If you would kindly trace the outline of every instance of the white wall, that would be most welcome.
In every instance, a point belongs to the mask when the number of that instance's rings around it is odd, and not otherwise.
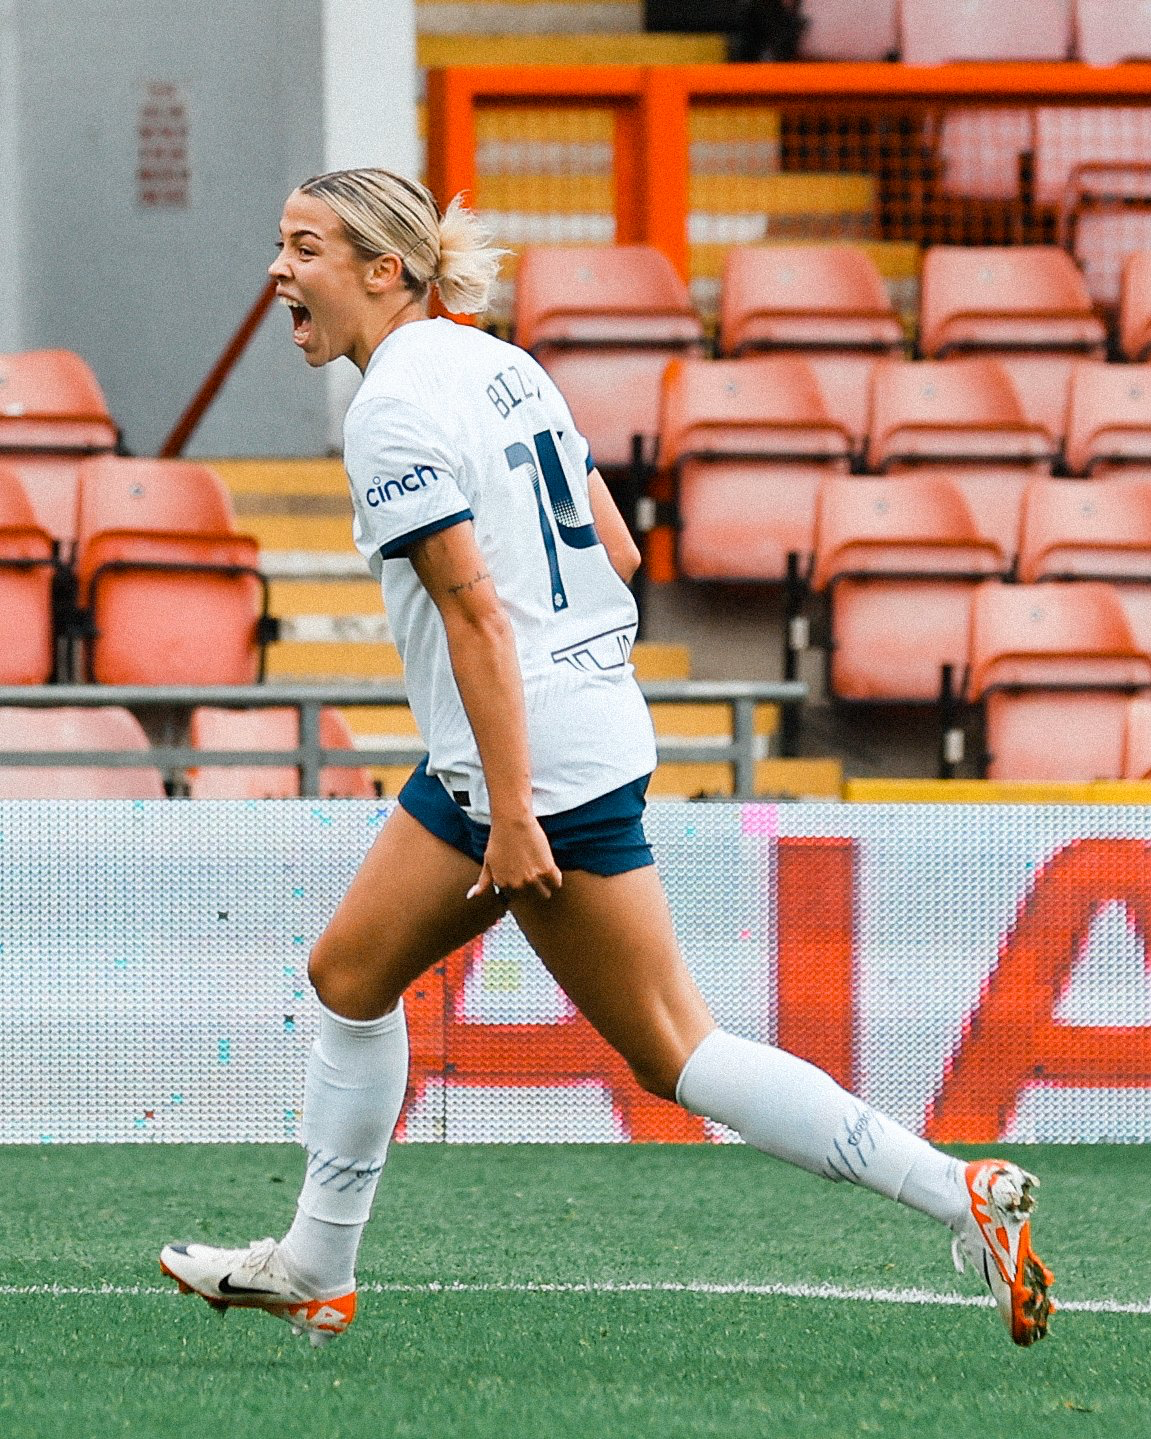
[[[301,179],[330,167],[367,163],[414,171],[416,152],[413,0],[200,0],[196,6],[135,0],[0,0],[0,254],[0,349],[60,346],[77,350],[93,365],[132,451],[154,453],[262,288],[284,197]],[[343,402],[338,383],[309,370],[288,340],[286,318],[273,310],[189,446],[188,454],[314,454],[336,441]],[[141,109],[154,82],[174,85],[187,116],[188,192],[184,207],[141,206],[137,176]]]

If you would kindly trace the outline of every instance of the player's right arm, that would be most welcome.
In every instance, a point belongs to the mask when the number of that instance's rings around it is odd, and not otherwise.
[[[597,469],[593,468],[588,474],[588,492],[593,521],[598,536],[606,551],[612,567],[625,583],[630,583],[641,562],[641,555],[605,482]]]

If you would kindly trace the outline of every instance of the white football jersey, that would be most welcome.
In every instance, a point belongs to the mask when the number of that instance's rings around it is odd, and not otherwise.
[[[537,816],[571,809],[652,771],[656,759],[652,725],[629,660],[638,622],[633,596],[613,568],[593,526],[586,478],[593,462],[564,400],[542,367],[525,352],[475,328],[440,318],[401,325],[378,346],[345,419],[345,460],[355,511],[354,541],[380,582],[392,632],[402,658],[410,704],[429,754],[429,768],[475,820],[490,821],[490,807],[479,755],[453,676],[442,619],[405,554],[415,540],[468,519],[514,631],[525,696]]]

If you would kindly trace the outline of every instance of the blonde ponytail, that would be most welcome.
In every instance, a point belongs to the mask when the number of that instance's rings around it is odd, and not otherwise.
[[[382,169],[367,168],[333,172],[312,178],[299,187],[301,192],[324,200],[339,217],[353,246],[367,258],[394,252],[402,258],[406,286],[422,301],[434,285],[446,310],[455,314],[480,314],[488,307],[490,294],[506,251],[492,245],[489,229],[456,195],[442,217],[433,195],[423,185]]]

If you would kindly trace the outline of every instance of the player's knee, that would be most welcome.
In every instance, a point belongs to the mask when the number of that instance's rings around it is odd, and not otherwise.
[[[324,934],[314,945],[309,958],[308,977],[321,1003],[337,1014],[346,1014],[354,1004],[358,988],[356,967],[349,963],[344,948]]]

